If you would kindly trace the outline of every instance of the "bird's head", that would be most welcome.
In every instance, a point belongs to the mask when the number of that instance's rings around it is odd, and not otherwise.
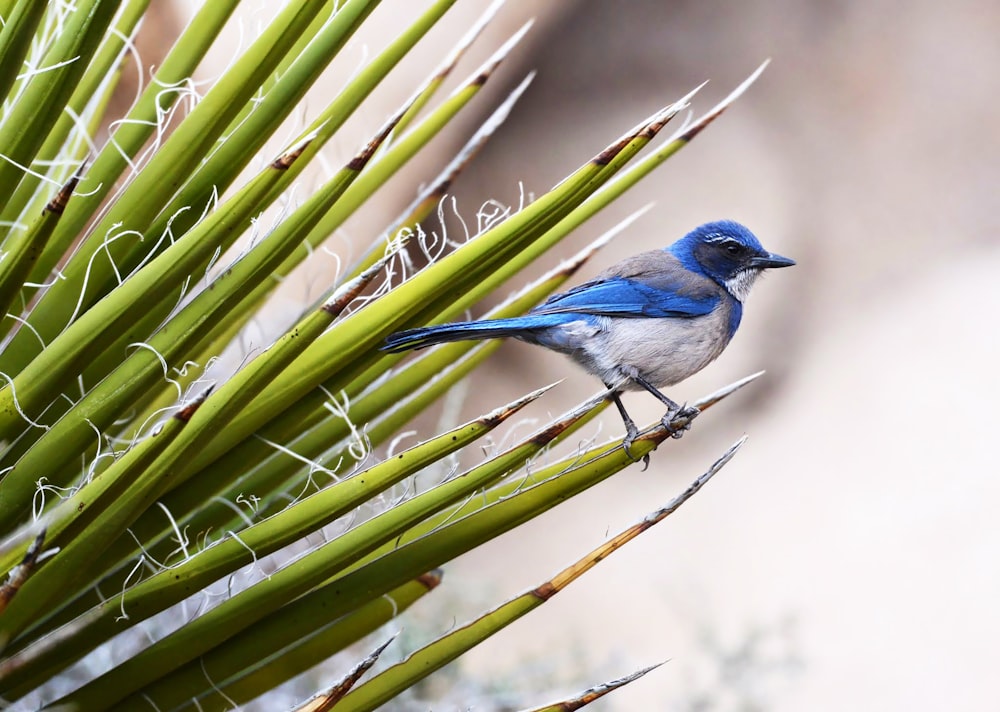
[[[745,300],[756,278],[765,269],[791,266],[795,264],[793,260],[767,251],[747,228],[733,221],[723,220],[701,225],[667,248],[681,263],[685,268],[705,275],[724,287],[733,297],[741,302]]]

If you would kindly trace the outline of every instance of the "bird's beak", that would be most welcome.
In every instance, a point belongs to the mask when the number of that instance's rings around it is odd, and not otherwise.
[[[761,269],[778,268],[792,266],[796,264],[795,260],[773,253],[769,253],[753,257],[750,261],[751,266]]]

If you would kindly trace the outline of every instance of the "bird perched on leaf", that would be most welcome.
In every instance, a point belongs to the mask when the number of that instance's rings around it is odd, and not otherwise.
[[[646,252],[625,259],[588,282],[553,296],[521,317],[451,323],[402,331],[388,336],[383,351],[398,352],[453,341],[512,337],[565,354],[604,382],[624,421],[626,451],[639,433],[619,398],[622,391],[646,389],[668,407],[661,423],[677,438],[686,430],[698,409],[681,407],[658,389],[676,384],[699,371],[721,354],[739,328],[745,299],[758,276],[766,269],[793,266],[795,261],[767,251],[747,228],[733,221],[723,220],[701,225],[665,249]]]

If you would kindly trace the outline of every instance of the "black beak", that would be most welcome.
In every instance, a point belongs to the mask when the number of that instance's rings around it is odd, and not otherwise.
[[[792,266],[796,264],[795,260],[773,253],[768,253],[765,255],[759,255],[751,258],[750,262],[751,266],[761,269],[779,268]]]

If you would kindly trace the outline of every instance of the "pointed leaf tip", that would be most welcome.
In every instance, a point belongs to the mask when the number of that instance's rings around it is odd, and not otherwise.
[[[63,213],[72,195],[77,186],[89,161],[84,160],[71,178],[59,190],[56,195],[45,207],[45,211],[53,214],[60,215]]]
[[[387,640],[376,648],[368,657],[374,661],[376,659],[394,642],[402,630],[392,633],[391,635]]]
[[[492,21],[507,0],[494,0],[459,41],[446,58],[442,62],[436,76],[441,79],[446,78],[451,72],[469,48]]]
[[[277,170],[287,170],[302,154],[311,143],[316,135],[310,135],[297,146],[287,151],[281,155],[272,162],[271,167]]]
[[[475,74],[473,78],[469,83],[473,85],[477,84],[481,85],[485,83],[530,29],[535,20],[528,20],[506,41],[491,55]]]
[[[690,106],[690,101],[708,82],[707,80],[699,85],[682,98],[664,107],[651,117],[646,126],[641,133],[651,139],[655,137],[663,127],[679,113]]]
[[[371,282],[385,267],[388,263],[404,249],[409,239],[400,239],[390,244],[388,251],[379,259],[355,277],[337,288],[334,293],[323,305],[321,309],[335,316],[339,315]]]
[[[546,392],[563,382],[562,379],[553,383],[531,392],[505,405],[498,408],[486,415],[482,416],[481,421],[491,427],[495,427],[530,403],[538,399]]]
[[[748,439],[748,435],[743,435],[721,455],[695,483],[699,487],[720,471],[726,464],[728,464],[745,443]]]
[[[398,630],[387,640],[362,660],[346,675],[337,683],[324,693],[317,695],[302,705],[296,708],[297,712],[326,712],[333,709],[347,694],[367,671],[376,663],[383,652],[396,638],[399,634]]]
[[[638,137],[643,136],[651,138],[674,116],[680,111],[679,102],[675,102],[665,107],[659,109],[632,129],[624,134],[591,159],[591,163],[597,165],[607,165],[627,146]]]
[[[608,692],[612,691],[641,678],[642,677],[665,664],[666,660],[654,664],[628,674],[620,678],[605,683],[600,687],[608,688]]]
[[[419,94],[415,94],[394,114],[387,120],[376,134],[347,164],[347,169],[361,172],[406,114],[419,98]]]
[[[569,712],[573,710],[577,710],[626,685],[637,680],[653,670],[659,667],[664,663],[659,663],[614,680],[599,684],[569,698],[527,711],[528,712]]]
[[[732,383],[714,392],[695,401],[692,405],[702,411],[703,411],[713,406],[760,377],[767,372],[762,370]]]
[[[769,58],[764,62],[745,80],[724,99],[708,112],[692,124],[681,129],[671,140],[690,141],[699,133],[717,118],[753,84],[770,62]]]
[[[744,435],[738,440],[703,473],[698,477],[681,493],[676,496],[663,507],[647,515],[636,527],[642,529],[646,529],[661,521],[674,512],[689,499],[693,496],[732,459],[746,441],[748,436]]]
[[[207,388],[190,403],[182,407],[172,416],[184,423],[188,423],[195,413],[208,398],[215,389],[216,384],[213,384]]]

